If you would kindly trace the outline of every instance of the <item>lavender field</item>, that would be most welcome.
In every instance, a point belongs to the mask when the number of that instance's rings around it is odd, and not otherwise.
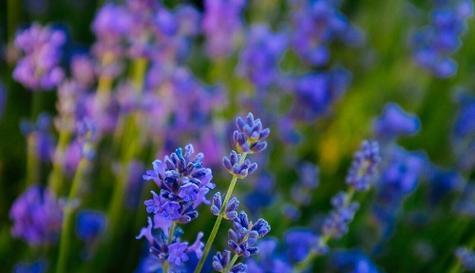
[[[475,37],[474,4],[472,0],[82,0],[4,0],[0,6],[0,273],[328,273],[444,273],[475,272]]]

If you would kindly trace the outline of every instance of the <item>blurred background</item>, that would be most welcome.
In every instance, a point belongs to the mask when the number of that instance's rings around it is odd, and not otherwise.
[[[205,164],[212,169],[217,189],[225,192],[230,178],[221,164],[221,158],[230,152],[234,117],[252,112],[271,130],[267,150],[253,158],[259,165],[258,171],[237,186],[235,193],[252,218],[264,217],[272,227],[269,237],[276,238],[282,247],[272,255],[288,261],[285,245],[289,231],[303,229],[318,232],[325,216],[332,209],[331,198],[346,187],[345,179],[354,154],[364,139],[374,139],[380,142],[382,160],[372,190],[356,194],[360,207],[345,236],[330,242],[331,252],[315,260],[309,272],[462,272],[465,260],[458,260],[455,252],[458,247],[475,248],[475,189],[472,185],[475,174],[475,32],[471,1],[429,0],[397,1],[353,0],[165,1],[156,1],[158,9],[150,10],[153,26],[143,23],[120,34],[121,14],[99,21],[98,13],[104,5],[131,7],[130,1],[5,0],[0,3],[0,187],[0,272],[54,272],[58,255],[58,239],[32,246],[23,236],[14,236],[13,227],[18,220],[11,211],[16,200],[33,184],[48,185],[56,167],[61,173],[62,189],[56,192],[70,206],[78,206],[77,212],[90,210],[107,214],[104,227],[93,228],[94,239],[81,240],[79,219],[75,218],[68,272],[139,272],[141,258],[147,251],[143,240],[134,239],[146,222],[144,202],[156,186],[141,179],[153,161],[190,142],[205,155]],[[57,65],[63,68],[64,80],[47,88],[34,88],[13,76],[15,68],[26,53],[14,38],[30,26],[34,23],[65,33]],[[80,136],[74,129],[60,159],[57,154],[62,130],[58,120],[69,107],[75,107],[75,123],[84,115],[101,120],[86,171],[78,179],[83,181],[78,199],[67,198],[83,154],[71,147]],[[61,106],[66,80],[79,78],[89,70],[94,74],[84,94],[94,95],[97,86],[109,79],[110,99],[106,118],[87,99],[78,106]],[[207,206],[201,206],[197,219],[183,228],[185,238],[193,241],[198,231],[204,231],[206,240],[214,221]],[[114,29],[128,41],[114,55],[114,67],[104,65],[106,57],[99,47]],[[76,56],[87,56],[92,67],[74,68]],[[223,227],[213,249],[226,246],[226,233]],[[133,51],[134,40],[147,45],[140,47],[145,53]],[[150,38],[140,36],[146,27],[152,28]],[[367,269],[358,269],[358,261],[367,261]],[[261,265],[262,272],[280,272]],[[140,60],[146,60],[139,78]],[[139,96],[129,89],[144,90]],[[46,149],[46,158],[42,158],[41,149]],[[112,126],[104,119],[115,119]]]

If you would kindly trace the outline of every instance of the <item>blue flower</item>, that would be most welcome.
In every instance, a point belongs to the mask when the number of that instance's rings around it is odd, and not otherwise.
[[[20,263],[14,266],[13,273],[42,273],[46,272],[47,266],[46,262],[42,260],[38,260],[30,263]]]
[[[237,129],[233,133],[233,139],[236,150],[240,153],[257,153],[262,151],[266,149],[267,145],[266,139],[267,139],[271,131],[267,128],[263,128],[262,124],[260,119],[254,119],[253,113],[248,113],[247,118],[237,117],[236,120],[236,125]]]
[[[234,220],[238,215],[237,209],[238,209],[240,203],[239,201],[236,197],[232,197],[228,202],[225,209],[224,210],[224,218],[228,220]],[[212,199],[211,210],[213,214],[213,215],[218,216],[222,209],[222,204],[223,202],[222,197],[220,192],[216,192]]]
[[[463,247],[459,247],[455,252],[455,254],[458,259],[465,270],[470,271],[471,271],[475,270],[475,253],[467,248]]]
[[[80,239],[89,242],[96,239],[99,236],[105,231],[106,223],[106,218],[104,214],[98,211],[86,210],[78,212],[76,226],[76,231]]]
[[[420,121],[417,116],[410,114],[406,112],[398,105],[394,103],[390,103],[384,106],[383,113],[375,121],[373,126],[376,135],[381,138],[390,139],[396,138],[402,136],[414,135],[416,133],[420,130]]]
[[[226,169],[231,175],[236,176],[241,179],[247,178],[246,177],[250,174],[251,174],[255,172],[257,168],[257,163],[253,162],[252,162],[248,159],[241,161],[242,155],[237,153],[233,150],[230,154],[229,157],[224,157],[223,160],[223,164]]]
[[[353,161],[347,176],[345,182],[357,191],[364,191],[368,190],[371,185],[371,179],[373,179],[376,173],[378,165],[381,159],[380,155],[379,146],[378,142],[372,141],[364,141],[361,146],[360,150],[357,151],[354,155]]]

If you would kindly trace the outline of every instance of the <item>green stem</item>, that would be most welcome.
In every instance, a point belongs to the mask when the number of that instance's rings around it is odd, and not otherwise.
[[[217,234],[219,230],[220,225],[224,216],[224,212],[227,205],[231,197],[237,182],[238,177],[234,175],[231,181],[226,194],[219,214],[218,215],[209,237],[206,244],[204,249],[203,254],[197,266],[194,271],[194,273],[200,273],[208,255]],[[243,153],[241,157],[240,164],[242,164],[247,156],[247,153]]]
[[[302,272],[306,269],[313,263],[315,258],[319,256],[319,253],[313,250],[306,256],[306,258],[297,264],[294,268],[293,273],[298,273]],[[326,245],[328,242],[330,238],[327,236],[323,236],[325,237],[321,237],[320,240],[319,245]]]
[[[27,137],[27,175],[26,180],[27,186],[29,186],[40,182],[39,180],[40,176],[39,169],[39,163],[40,163],[38,158],[36,149],[37,145],[37,139],[34,132],[30,133]]]
[[[61,192],[62,188],[63,176],[63,170],[62,163],[64,159],[64,153],[68,144],[71,134],[71,132],[67,130],[61,130],[59,133],[59,140],[55,152],[55,158],[53,161],[53,169],[49,179],[49,185],[51,190],[59,196]]]
[[[236,254],[235,254],[230,262],[225,269],[223,273],[227,273],[230,272],[230,271],[238,259],[240,257]]]
[[[74,219],[74,213],[75,207],[70,203],[64,209],[62,230],[61,234],[59,250],[59,254],[58,261],[56,269],[56,273],[63,273],[67,272],[67,265],[68,259],[70,255],[70,248],[73,229]],[[88,163],[87,159],[83,158],[80,162],[73,180],[71,188],[69,195],[68,202],[73,202],[78,196],[81,186],[81,182],[83,179],[84,172],[86,171]]]

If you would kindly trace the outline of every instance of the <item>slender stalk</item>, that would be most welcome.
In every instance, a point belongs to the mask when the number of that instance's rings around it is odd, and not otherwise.
[[[319,253],[313,250],[306,256],[306,258],[297,264],[294,268],[293,273],[298,273],[302,272],[307,268],[313,263],[315,258],[319,256]],[[321,238],[320,239],[319,245],[326,245],[328,242],[330,238],[327,236],[325,236]]]
[[[56,269],[56,273],[63,273],[67,272],[67,265],[68,259],[70,255],[70,248],[73,228],[74,220],[74,212],[75,208],[72,204],[68,204],[64,210],[62,230],[61,234],[59,250],[59,254],[58,261]],[[71,189],[69,195],[69,202],[73,202],[78,196],[81,185],[81,181],[83,180],[83,176],[87,168],[88,163],[87,159],[83,158],[80,162],[74,178],[72,184]]]
[[[55,157],[53,161],[53,169],[48,181],[50,189],[59,196],[62,189],[63,175],[63,169],[62,165],[64,158],[64,153],[65,151],[71,136],[71,131],[62,129],[59,133],[59,140],[57,146],[55,150]]]
[[[235,254],[230,262],[223,272],[223,273],[227,273],[230,272],[230,271],[238,259],[239,257],[239,255]]]
[[[219,214],[218,215],[209,237],[206,244],[204,249],[203,254],[197,266],[194,271],[194,273],[200,273],[202,269],[213,243],[217,234],[219,230],[220,225],[224,216],[224,212],[227,205],[231,197],[237,182],[238,176],[233,176],[229,186],[226,194]],[[247,156],[247,153],[243,153],[240,160],[240,164],[242,164]]]
[[[27,137],[27,173],[26,182],[28,186],[37,183],[39,183],[40,174],[39,165],[39,161],[37,153],[37,139],[34,132],[30,133]]]

